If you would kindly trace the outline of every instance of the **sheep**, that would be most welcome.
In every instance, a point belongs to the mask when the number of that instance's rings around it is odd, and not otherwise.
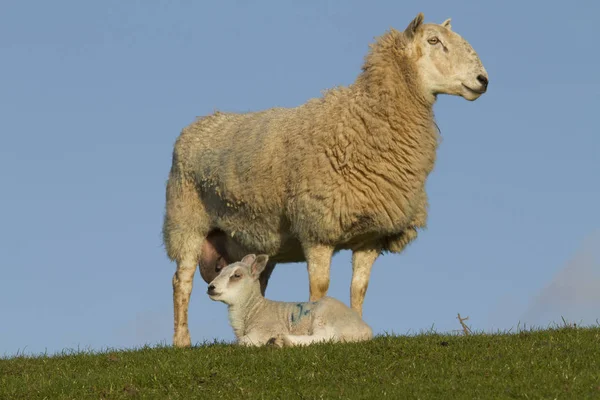
[[[261,293],[259,278],[261,273],[267,265],[268,256],[249,254],[239,262],[235,262],[223,268],[219,275],[209,284],[207,293],[212,300],[228,304],[229,320],[239,344],[249,346],[261,346],[267,344],[279,347],[289,347],[325,341],[334,342],[354,342],[370,340],[373,336],[372,330],[357,313],[340,301],[330,297],[324,297],[314,302],[293,303],[268,300]]]
[[[421,12],[402,32],[390,29],[372,44],[356,81],[347,87],[336,87],[296,108],[277,108],[241,114],[219,112],[200,118],[182,130],[174,145],[172,164],[167,184],[163,238],[168,256],[178,264],[173,278],[174,324],[174,346],[189,346],[191,342],[188,326],[188,306],[197,265],[205,282],[211,282],[224,267],[250,253],[270,255],[269,261],[259,279],[263,295],[276,263],[307,262],[310,302],[325,296],[329,288],[331,255],[346,248],[353,251],[350,305],[360,316],[373,264],[383,252],[399,253],[416,238],[419,230],[426,227],[428,202],[424,184],[434,166],[439,136],[432,109],[438,94],[458,95],[472,102],[486,92],[489,77],[478,56],[469,43],[453,31],[449,19],[440,24],[424,24]]]

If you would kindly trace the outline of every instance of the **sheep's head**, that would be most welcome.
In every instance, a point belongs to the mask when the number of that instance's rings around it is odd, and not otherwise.
[[[231,305],[242,302],[249,296],[257,292],[260,294],[260,284],[258,280],[268,261],[268,255],[259,255],[249,254],[240,261],[230,264],[223,268],[217,277],[209,284],[207,293],[212,300],[220,301],[226,304]]]
[[[414,57],[420,76],[421,84],[428,94],[434,95],[441,94],[457,95],[471,101],[475,100],[486,92],[488,84],[488,75],[477,54],[469,43],[459,35],[451,30],[450,18],[439,25],[435,24],[423,24],[424,15],[420,13],[408,26],[404,32],[407,42],[406,50]]]

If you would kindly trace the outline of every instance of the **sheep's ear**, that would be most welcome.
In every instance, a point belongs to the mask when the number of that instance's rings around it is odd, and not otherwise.
[[[405,36],[409,39],[413,38],[416,31],[423,22],[424,18],[424,14],[423,13],[419,13],[415,18],[407,27],[404,32]]]
[[[240,262],[249,266],[251,266],[254,262],[256,258],[256,255],[254,254],[249,254],[244,257],[243,258]]]
[[[262,254],[257,256],[251,266],[251,272],[252,276],[258,278],[266,266],[269,258],[268,255]]]
[[[451,18],[448,18],[448,19],[444,21],[441,25],[442,26],[448,29],[448,30],[452,30],[451,22]]]

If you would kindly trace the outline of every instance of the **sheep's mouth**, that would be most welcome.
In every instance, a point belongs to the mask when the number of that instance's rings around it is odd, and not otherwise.
[[[217,292],[213,290],[208,289],[210,290],[207,291],[208,296],[212,299],[221,295],[222,294]]]
[[[468,86],[463,83],[462,86],[466,88],[468,90],[472,92],[480,95],[485,93],[487,91],[485,90],[480,90],[482,89],[477,90],[472,88]]]

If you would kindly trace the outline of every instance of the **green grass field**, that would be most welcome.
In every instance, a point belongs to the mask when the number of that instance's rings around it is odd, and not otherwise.
[[[244,348],[227,344],[208,344],[188,349],[162,347],[91,354],[82,353],[48,356],[0,359],[0,399],[132,399],[141,398],[174,399],[381,399],[521,398],[570,399],[600,398],[600,328],[563,328],[510,334],[477,334],[468,336],[429,334],[410,336],[379,336],[371,342],[356,344],[321,344],[303,348],[280,349],[270,348]]]

